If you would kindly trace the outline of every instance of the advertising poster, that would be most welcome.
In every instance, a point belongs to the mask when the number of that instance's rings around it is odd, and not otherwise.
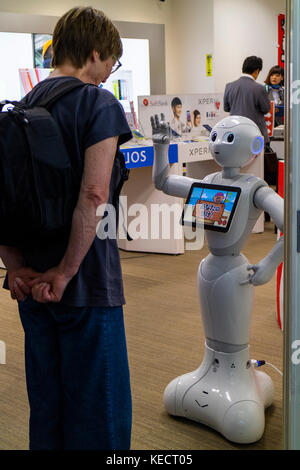
[[[48,77],[51,71],[51,69],[41,68],[42,69],[37,68],[31,69],[25,68],[27,69],[19,69],[20,87],[21,91],[21,95],[22,99],[28,92],[30,92],[35,85]]]
[[[166,121],[170,123],[173,141],[191,141],[195,142],[200,141],[207,140],[211,129],[215,124],[227,115],[223,109],[223,93],[212,93],[210,94],[169,95],[160,95],[142,96],[138,97],[139,125],[141,131],[146,138],[151,138],[152,134],[151,121],[151,116],[164,114]]]

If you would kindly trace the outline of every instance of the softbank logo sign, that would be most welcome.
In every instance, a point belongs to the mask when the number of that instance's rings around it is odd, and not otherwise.
[[[164,106],[168,106],[168,101],[166,100],[161,99],[145,98],[143,101],[143,105],[146,106]]]
[[[0,364],[6,364],[6,346],[5,342],[0,340]]]

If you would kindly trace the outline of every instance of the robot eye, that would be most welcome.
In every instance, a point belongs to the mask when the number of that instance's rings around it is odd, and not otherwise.
[[[232,143],[234,139],[234,134],[230,133],[227,137],[227,142]]]
[[[217,133],[215,132],[213,132],[211,136],[211,141],[213,141],[214,142],[217,138]]]

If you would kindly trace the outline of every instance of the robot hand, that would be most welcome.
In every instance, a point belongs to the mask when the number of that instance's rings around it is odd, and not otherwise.
[[[265,258],[258,263],[254,265],[249,265],[247,268],[248,271],[252,270],[254,272],[253,273],[249,275],[248,279],[240,283],[241,285],[249,283],[253,284],[255,286],[261,285],[266,283],[270,281],[272,278],[275,272],[276,268],[276,266],[274,266],[270,263]]]
[[[261,261],[254,265],[250,265],[246,268],[253,271],[253,274],[249,274],[248,279],[239,283],[242,285],[248,283],[255,285],[261,285],[270,281],[276,270],[276,269],[283,260],[284,252],[284,238],[282,235],[269,253]]]
[[[156,189],[160,190],[169,195],[177,197],[187,198],[192,184],[197,180],[185,176],[173,175],[169,175],[170,166],[169,163],[169,158],[168,154],[171,135],[171,129],[169,123],[165,122],[165,118],[162,113],[160,122],[158,115],[151,117],[151,122],[153,135],[152,135],[154,151],[154,158],[152,174],[152,178]]]
[[[161,114],[161,121],[159,121],[159,119],[158,115],[156,115],[151,117],[152,135],[152,139],[154,144],[162,144],[169,145],[170,141],[171,133],[171,131],[169,123],[165,122],[165,118],[164,114]]]
[[[157,114],[155,117],[151,117],[152,133],[153,144],[154,150],[154,160],[152,174],[152,178],[156,188],[159,190],[165,191],[165,185],[167,181],[168,177],[169,169],[169,162],[168,155],[170,139],[170,128],[169,124],[165,122],[163,113],[161,116],[161,122]]]

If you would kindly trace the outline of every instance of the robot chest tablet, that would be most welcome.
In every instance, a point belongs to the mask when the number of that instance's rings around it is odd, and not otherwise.
[[[228,232],[235,212],[237,208],[241,192],[241,188],[216,184],[198,183],[193,184],[186,202],[181,221],[181,224],[196,227],[201,227],[207,230],[211,230],[219,232]]]

